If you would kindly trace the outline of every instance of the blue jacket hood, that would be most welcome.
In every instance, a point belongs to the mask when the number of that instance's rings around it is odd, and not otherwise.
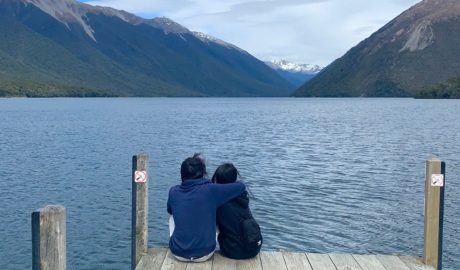
[[[211,184],[211,181],[205,178],[201,178],[199,179],[187,179],[183,181],[182,182],[180,186],[182,188],[188,188],[193,187],[199,185],[207,184]]]

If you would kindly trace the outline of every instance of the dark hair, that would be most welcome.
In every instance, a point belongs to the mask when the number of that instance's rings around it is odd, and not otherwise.
[[[197,179],[202,178],[207,175],[205,162],[200,153],[195,153],[193,156],[186,159],[182,162],[181,167],[181,177],[182,181],[189,179]]]
[[[215,183],[223,184],[232,183],[236,181],[239,175],[238,171],[234,165],[230,163],[224,163],[217,168],[212,178],[212,182]]]

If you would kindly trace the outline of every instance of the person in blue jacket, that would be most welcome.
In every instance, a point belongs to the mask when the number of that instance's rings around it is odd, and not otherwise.
[[[170,188],[167,206],[167,212],[173,217],[174,227],[169,242],[169,247],[175,258],[181,261],[187,261],[202,262],[212,257],[216,248],[216,211],[220,206],[244,192],[245,188],[244,183],[238,182],[227,184],[213,184],[207,179],[206,166],[204,161],[198,153],[193,156],[184,160],[181,165],[181,174],[182,184]]]

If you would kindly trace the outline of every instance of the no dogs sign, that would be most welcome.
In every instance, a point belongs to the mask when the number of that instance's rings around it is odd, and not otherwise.
[[[139,183],[146,183],[147,181],[147,172],[143,170],[141,171],[135,171],[134,176],[134,182]]]
[[[444,185],[444,175],[442,174],[432,174],[431,177],[431,186],[438,187],[443,187]]]

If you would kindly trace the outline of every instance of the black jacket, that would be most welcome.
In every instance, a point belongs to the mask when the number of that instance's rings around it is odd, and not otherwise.
[[[221,252],[226,257],[234,259],[246,259],[254,257],[260,252],[260,245],[257,249],[248,251],[243,242],[243,235],[241,221],[253,217],[249,208],[249,199],[246,191],[239,196],[219,207],[217,211],[217,222],[220,232],[218,236],[218,240]]]

